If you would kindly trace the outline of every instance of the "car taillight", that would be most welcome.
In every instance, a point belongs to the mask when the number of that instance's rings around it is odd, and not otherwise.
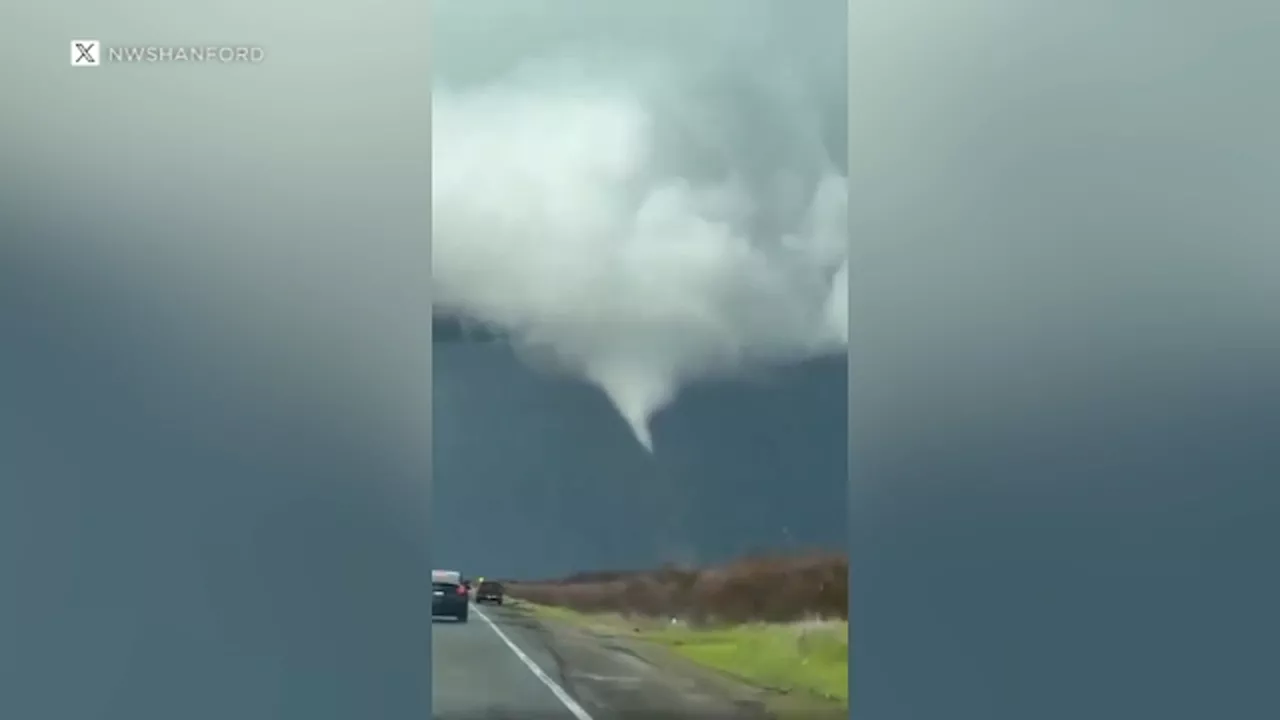
[[[457,595],[467,595],[467,587],[460,585],[457,588]]]

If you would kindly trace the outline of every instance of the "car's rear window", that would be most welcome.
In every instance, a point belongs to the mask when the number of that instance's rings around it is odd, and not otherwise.
[[[455,583],[445,582],[437,582],[439,581],[433,583],[433,590],[441,590],[454,591],[459,586]]]
[[[480,592],[492,592],[501,593],[503,590],[503,586],[497,582],[484,582],[479,585],[478,590]]]

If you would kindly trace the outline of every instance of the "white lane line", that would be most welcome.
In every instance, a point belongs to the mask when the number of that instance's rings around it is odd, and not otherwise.
[[[471,611],[478,615],[495,633],[498,637],[533,674],[546,686],[577,720],[594,720],[583,707],[546,673],[525,653],[489,618],[474,605]]]

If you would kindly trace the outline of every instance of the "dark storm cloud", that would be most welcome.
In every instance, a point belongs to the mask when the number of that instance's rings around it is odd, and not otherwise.
[[[5,47],[24,62],[4,64],[6,97],[0,139],[0,480],[0,716],[7,718],[213,719],[426,717],[430,714],[427,502],[430,373],[428,301],[426,78],[412,58],[424,12],[402,4],[347,9],[335,6],[304,15],[233,3],[212,6],[132,2],[105,7],[78,3],[5,10]],[[268,56],[261,66],[135,66],[72,70],[65,55],[70,38],[94,37],[106,43],[201,44],[216,41],[262,45]]]
[[[916,3],[861,3],[851,15],[853,256],[851,370],[852,514],[855,714],[879,718],[1015,718],[1264,716],[1267,659],[1278,637],[1271,610],[1278,596],[1269,550],[1277,544],[1280,389],[1280,222],[1272,197],[1280,181],[1280,98],[1263,75],[1278,62],[1274,12],[1259,4],[1110,3],[1036,4],[994,1],[947,8]]]
[[[432,314],[432,335],[434,344],[459,343],[488,343],[505,341],[501,332],[466,318],[442,314]]]
[[[656,454],[650,455],[638,447],[625,424],[598,390],[575,380],[531,370],[502,345],[448,344],[436,346],[434,396],[434,478],[432,490],[433,543],[443,564],[477,575],[520,578],[551,577],[590,569],[651,568],[666,562],[716,563],[754,551],[844,547],[846,537],[846,407],[844,359],[808,363],[753,382],[696,383],[654,420]]]

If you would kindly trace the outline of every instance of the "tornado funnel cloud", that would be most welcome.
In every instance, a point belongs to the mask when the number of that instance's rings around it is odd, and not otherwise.
[[[653,372],[653,366],[613,366],[597,366],[588,372],[587,378],[603,389],[606,395],[629,426],[640,444],[651,454],[654,449],[650,422],[654,414],[672,400],[676,390],[675,382],[667,374]]]
[[[438,83],[433,94],[432,135],[433,293],[437,302],[500,332],[508,341],[601,388],[645,449],[653,451],[650,421],[689,383],[845,351],[847,340],[847,182],[841,159],[826,147],[820,114],[810,97],[792,88],[797,71],[785,61],[678,63],[656,55],[630,65],[580,61],[567,55],[545,63],[519,66],[483,81]]]
[[[648,417],[644,415],[639,415],[622,410],[622,416],[626,419],[634,434],[638,442],[650,453],[654,452],[652,434],[648,424]]]

